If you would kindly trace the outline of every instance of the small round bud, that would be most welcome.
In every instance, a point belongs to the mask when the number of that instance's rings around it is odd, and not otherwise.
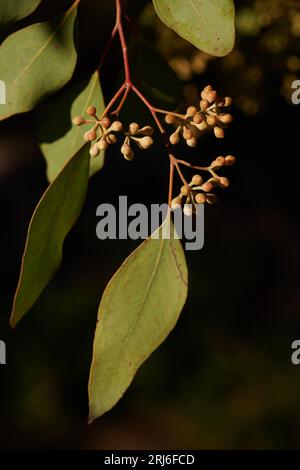
[[[200,175],[197,174],[193,176],[192,181],[191,180],[192,185],[197,186],[201,185],[203,181],[203,177]]]
[[[110,118],[106,117],[105,117],[101,119],[100,124],[104,127],[102,128],[108,129],[110,127],[111,123],[111,122]]]
[[[225,101],[224,106],[227,107],[231,106],[233,103],[233,99],[230,97],[225,97]]]
[[[198,193],[195,197],[196,203],[200,204],[204,204],[206,200],[206,196],[202,193]]]
[[[183,129],[183,136],[185,140],[191,139],[192,137],[192,133],[191,129],[190,129],[186,126],[184,126]]]
[[[224,138],[225,135],[224,130],[218,127],[215,127],[214,129],[214,133],[217,138]]]
[[[106,150],[108,147],[108,142],[103,138],[98,141],[97,146],[100,151]]]
[[[96,111],[97,112],[95,107],[93,106],[88,106],[87,110],[86,108],[86,113],[89,117],[90,116],[94,117],[96,115]]]
[[[150,126],[144,126],[144,127],[140,129],[139,133],[140,133],[146,136],[152,136],[154,133],[154,129]]]
[[[216,196],[217,195],[211,194],[210,194],[206,196],[206,201],[210,204],[214,204],[218,202],[218,200]]]
[[[224,188],[228,188],[230,184],[229,179],[225,177],[220,177],[219,179],[219,183],[220,187]]]
[[[125,143],[121,148],[121,152],[127,160],[131,161],[134,157],[134,153],[129,145]]]
[[[221,156],[220,156],[211,164],[212,168],[219,168],[223,166],[224,166],[225,162],[225,158]]]
[[[193,212],[193,208],[192,204],[184,204],[183,212],[184,214],[185,215],[189,217],[192,216]]]
[[[200,124],[197,125],[198,129],[202,131],[206,130],[208,126],[206,122],[206,121],[203,120]]]
[[[178,132],[174,132],[170,137],[169,139],[171,144],[174,145],[178,144],[180,139]]]
[[[196,124],[200,124],[203,120],[202,116],[201,115],[197,113],[193,118],[193,122]]]
[[[114,121],[111,126],[111,131],[118,132],[119,132],[123,130],[123,124],[119,121]]]
[[[233,120],[233,118],[231,114],[223,114],[219,116],[219,120],[224,124],[230,124]]]
[[[117,139],[116,135],[112,134],[108,134],[106,137],[106,142],[109,144],[116,144],[117,140]]]
[[[152,145],[154,141],[153,141],[152,137],[148,136],[142,137],[144,138],[139,139],[138,143],[141,148],[146,150],[150,148]]]
[[[90,131],[86,132],[84,136],[84,140],[88,141],[86,142],[90,141],[90,142],[95,140],[97,138],[97,134],[96,131]]]
[[[85,119],[81,116],[77,116],[73,118],[72,122],[75,126],[79,126],[85,123]]]
[[[214,127],[217,123],[217,118],[215,116],[211,115],[207,117],[207,124],[212,127]]]
[[[183,196],[188,196],[190,192],[190,190],[189,186],[184,185],[184,186],[181,187],[181,193],[179,193]]]
[[[211,85],[207,85],[203,90],[204,92],[208,92],[213,91],[213,89]]]
[[[195,116],[197,112],[197,108],[194,106],[189,106],[187,109],[186,115],[188,116],[186,117],[193,117]]]
[[[91,146],[89,153],[92,158],[94,158],[98,156],[100,152],[99,148],[98,148],[97,144],[93,144],[95,145]]]
[[[178,196],[179,197],[174,198],[171,203],[171,208],[174,210],[180,208],[181,206],[182,199]]]
[[[136,134],[140,129],[140,128],[139,124],[135,123],[131,123],[129,127],[129,132],[132,134]]]
[[[198,142],[196,138],[194,137],[191,138],[186,140],[187,145],[192,148],[195,148],[196,147]]]
[[[200,107],[202,111],[206,111],[209,106],[209,101],[205,99],[203,100],[201,100],[200,105]]]
[[[225,165],[234,165],[236,161],[236,158],[234,156],[230,155],[229,155],[225,157]]]
[[[213,90],[214,91],[207,92],[206,95],[206,100],[211,104],[215,102],[217,98],[217,92]]]
[[[174,116],[171,114],[167,114],[165,117],[165,119],[166,123],[170,125],[175,123],[176,119],[175,116]]]
[[[214,190],[214,186],[211,181],[208,181],[202,185],[202,189],[204,192],[208,192],[212,191],[213,188]]]

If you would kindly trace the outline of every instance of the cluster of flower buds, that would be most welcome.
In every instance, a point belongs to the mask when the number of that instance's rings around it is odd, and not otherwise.
[[[150,126],[139,127],[141,126],[136,123],[130,123],[128,133],[127,131],[125,135],[125,139],[121,148],[121,153],[123,154],[124,158],[130,161],[134,158],[134,151],[132,150],[131,143],[133,142],[138,145],[139,149],[145,150],[149,149],[153,143],[153,138],[151,137],[154,133],[154,129]]]
[[[187,185],[182,186],[181,190],[179,195],[173,199],[171,205],[172,209],[176,209],[183,206],[183,211],[185,215],[190,216],[196,212],[196,204],[202,204],[206,203],[213,204],[217,202],[217,196],[212,192],[216,187],[224,188],[228,188],[230,183],[227,177],[219,176],[216,171],[224,166],[234,165],[235,161],[235,157],[229,155],[225,157],[221,156],[214,160],[207,169],[211,177],[205,181],[203,177],[198,174],[194,175],[190,183]]]
[[[86,109],[86,113],[91,119],[86,119],[82,116],[76,116],[72,121],[74,125],[79,126],[86,124],[93,124],[91,129],[84,134],[84,140],[91,143],[90,153],[91,157],[97,157],[101,151],[106,150],[110,144],[115,144],[117,141],[116,133],[122,132],[124,128],[123,124],[117,120],[112,122],[110,118],[106,116],[101,119],[97,118],[97,112],[95,106],[90,106]],[[135,142],[140,148],[145,150],[151,147],[153,143],[152,134],[154,133],[154,129],[149,126],[140,127],[140,125],[136,123],[130,124],[129,129],[125,134],[125,139],[121,148],[121,152],[127,160],[132,160],[134,157],[134,153],[131,147],[131,141]]]
[[[204,88],[201,94],[201,99],[198,110],[195,106],[188,107],[186,114],[181,116],[177,114],[168,113],[165,118],[167,124],[174,125],[176,128],[175,132],[171,134],[170,139],[171,144],[175,145],[179,143],[181,135],[189,147],[196,147],[199,137],[205,132],[212,130],[217,138],[224,138],[224,130],[233,120],[232,115],[227,112],[232,103],[232,99],[229,97],[222,98],[218,97],[217,92],[209,85]]]

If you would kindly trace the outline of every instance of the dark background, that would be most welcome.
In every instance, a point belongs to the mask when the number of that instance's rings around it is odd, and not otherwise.
[[[237,156],[237,165],[229,170],[232,186],[221,193],[218,205],[205,208],[205,246],[200,252],[186,252],[190,278],[189,297],[177,326],[165,342],[141,368],[127,393],[114,409],[87,428],[87,384],[98,304],[106,284],[120,264],[137,244],[131,241],[98,241],[95,234],[97,206],[103,202],[116,202],[119,194],[127,194],[131,202],[166,202],[168,180],[168,162],[162,146],[158,145],[129,164],[114,150],[107,155],[105,168],[91,179],[86,203],[78,222],[65,241],[63,266],[32,310],[13,332],[9,327],[9,316],[28,224],[34,208],[46,187],[45,165],[36,140],[33,113],[12,118],[0,125],[1,284],[0,338],[7,343],[7,366],[0,366],[0,448],[155,449],[161,448],[230,449],[287,449],[300,447],[300,368],[291,364],[291,342],[300,338],[299,243],[299,185],[297,165],[299,156],[299,108],[291,103],[291,81],[300,77],[300,14],[297,2],[278,0],[237,1],[237,46],[228,58],[211,60],[205,55],[195,56],[195,50],[168,31],[154,16],[146,1],[127,2],[131,16],[140,18],[141,35],[164,55],[183,80],[184,96],[193,98],[196,90],[211,82],[223,95],[231,94],[236,102],[233,112],[235,120],[222,142],[205,136],[193,158],[203,161],[230,153]],[[79,63],[74,78],[74,82],[92,71],[113,24],[114,2],[82,0],[79,18]],[[104,91],[107,99],[113,92],[119,68],[118,48],[114,48],[103,74]],[[16,29],[31,22],[46,19],[65,8],[70,2],[44,2],[36,14],[16,25]]]

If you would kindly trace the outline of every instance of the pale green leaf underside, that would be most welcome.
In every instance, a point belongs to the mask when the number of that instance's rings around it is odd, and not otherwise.
[[[148,239],[143,243],[130,255],[111,280],[105,290],[99,307],[98,318],[94,342],[94,350],[89,385],[90,422],[103,414],[112,408],[122,396],[130,384],[139,367],[165,339],[174,327],[177,321],[185,302],[187,294],[187,270],[184,253],[179,239],[159,239]],[[169,215],[159,230],[160,235],[172,225]]]
[[[47,163],[47,179],[52,182],[65,164],[72,156],[85,145],[84,137],[85,132],[90,128],[85,126],[74,126],[71,119],[78,115],[84,115],[88,105],[95,105],[100,116],[104,110],[104,102],[99,77],[97,70],[90,78],[67,88],[67,89],[58,94],[56,98],[51,100],[50,106],[42,106],[38,116],[38,131],[41,148]],[[90,175],[92,175],[98,171],[103,167],[105,151],[95,158],[91,158]],[[89,153],[89,147],[86,145],[86,152]]]
[[[65,85],[70,79],[75,68],[77,55],[74,43],[74,25],[77,9],[73,6],[67,13],[52,21],[32,25],[9,36],[0,47],[0,79],[6,83],[6,104],[0,106],[0,121],[15,114],[30,111],[41,101]]]
[[[201,50],[209,54],[220,57],[229,54],[233,48],[235,37],[235,29],[234,24],[235,10],[233,0],[153,0],[154,7],[159,17],[168,27],[172,28],[175,32]]]
[[[33,12],[38,6],[41,2],[41,0],[0,0],[0,26],[16,21],[27,16]]]
[[[15,296],[11,318],[11,324],[13,328],[18,322],[33,305],[45,287],[49,282],[57,270],[61,262],[64,239],[76,221],[83,205],[87,189],[89,166],[89,159],[84,149],[80,150],[67,164],[54,182],[48,188],[41,199],[33,215],[30,223],[23,257],[19,282]]]

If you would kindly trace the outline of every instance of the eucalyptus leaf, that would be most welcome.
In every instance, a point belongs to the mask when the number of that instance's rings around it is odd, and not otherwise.
[[[96,71],[90,78],[79,83],[77,83],[61,91],[53,98],[49,102],[42,105],[38,113],[38,132],[41,148],[47,163],[47,175],[49,182],[52,182],[65,164],[71,157],[85,145],[84,135],[87,130],[86,126],[74,126],[71,119],[78,115],[84,115],[86,108],[90,105],[95,105],[100,116],[105,109],[98,71]],[[91,158],[90,167],[90,176],[98,171],[103,167],[105,151],[95,158]],[[89,147],[86,145],[86,152],[89,153]]]
[[[0,26],[11,23],[18,20],[23,18],[31,14],[38,6],[41,2],[41,0],[0,0]]]
[[[170,214],[165,221],[155,234],[160,238],[149,238],[138,247],[127,259],[110,281],[103,294],[98,313],[98,321],[95,335],[93,357],[89,385],[90,423],[113,407],[122,396],[132,381],[139,367],[165,339],[176,324],[187,297],[187,270],[184,253],[180,241],[175,236]],[[169,239],[163,238],[169,230],[172,234]]]
[[[84,202],[88,183],[89,161],[84,147],[68,162],[56,179],[48,188],[42,197],[33,215],[29,226],[18,285],[14,300],[13,309],[11,317],[11,324],[13,328],[33,305],[45,287],[49,282],[61,264],[63,245],[66,236],[78,218]]]
[[[153,0],[154,7],[159,17],[168,27],[172,28],[175,32],[201,50],[212,55],[221,57],[230,53],[234,46],[235,34],[234,20],[235,14],[234,0]]]
[[[6,85],[6,104],[0,106],[0,121],[15,114],[30,111],[41,101],[65,85],[70,79],[75,68],[77,55],[74,43],[74,26],[77,10],[76,6],[78,2],[75,2],[68,12],[52,21],[31,25],[9,36],[0,47],[0,67],[1,79]]]

